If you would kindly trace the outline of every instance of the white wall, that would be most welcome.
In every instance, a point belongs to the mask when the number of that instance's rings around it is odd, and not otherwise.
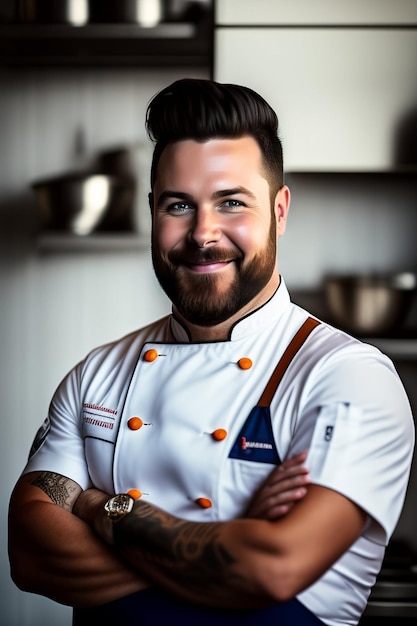
[[[417,175],[384,172],[372,174],[356,173],[287,174],[287,182],[292,192],[292,198],[286,235],[280,241],[280,268],[290,286],[299,289],[311,289],[320,285],[325,273],[412,271],[417,271],[417,249],[416,244],[417,222],[416,200],[417,196]],[[417,316],[413,321],[417,328]]]
[[[29,181],[88,164],[98,150],[125,143],[146,143],[144,120],[147,103],[154,93],[174,80],[186,76],[206,77],[203,71],[169,70],[141,71],[117,69],[113,71],[5,71],[0,72],[0,347],[1,372],[0,385],[2,431],[0,439],[0,599],[2,626],[65,626],[71,624],[71,610],[45,599],[20,592],[10,580],[6,546],[7,505],[13,485],[24,465],[33,436],[46,415],[51,394],[65,373],[93,347],[118,337],[166,313],[170,308],[154,278],[147,249],[89,253],[38,253],[35,244],[34,202],[29,186]],[[84,153],[80,154],[78,138],[82,130]],[[147,205],[141,207],[146,223]],[[141,195],[146,198],[148,188],[141,188]]]

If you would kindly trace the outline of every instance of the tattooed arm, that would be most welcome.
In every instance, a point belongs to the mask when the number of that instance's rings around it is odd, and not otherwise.
[[[74,502],[82,491],[79,485],[66,477],[49,472],[36,472],[24,476],[18,481],[11,498],[9,514],[9,551],[12,579],[21,589],[46,596],[58,602],[74,606],[92,606],[110,601],[146,587],[142,579],[106,545],[98,537],[87,524],[71,513]]]
[[[74,503],[82,491],[77,483],[61,475],[49,472],[38,472],[24,475],[19,481],[12,495],[10,507],[9,553],[13,580],[21,589],[46,596],[59,602],[75,606],[92,606],[110,601],[146,587],[145,581],[118,557],[112,549],[105,545],[91,528],[71,514]],[[303,464],[305,457],[304,453],[285,462],[262,487],[250,506],[247,515],[253,517],[272,517],[284,514],[304,494],[303,487],[308,480]],[[96,493],[97,501],[90,499],[90,506],[96,504],[101,507],[108,495],[90,490],[89,495]]]
[[[156,585],[186,600],[203,605],[226,607],[261,606],[290,599],[315,581],[339,558],[358,537],[365,522],[365,515],[354,503],[334,491],[315,485],[309,485],[307,494],[287,515],[273,521],[258,519],[241,519],[224,522],[199,523],[182,520],[142,500],[136,501],[132,512],[114,524],[114,547],[129,563]],[[108,495],[96,490],[88,490],[82,493],[76,504],[75,513],[94,527],[97,533],[104,538],[108,536],[106,528],[108,522],[102,506]]]

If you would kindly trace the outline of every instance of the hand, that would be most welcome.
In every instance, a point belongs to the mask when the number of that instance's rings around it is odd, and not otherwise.
[[[80,518],[94,528],[101,511],[103,508],[104,504],[111,496],[102,491],[94,488],[81,492],[73,507],[73,514]]]
[[[308,469],[303,464],[307,457],[307,451],[304,451],[285,461],[271,472],[271,473],[255,495],[249,507],[246,512],[245,517],[273,520],[283,516],[288,513],[295,503],[303,498],[307,492],[306,486],[311,482]]]

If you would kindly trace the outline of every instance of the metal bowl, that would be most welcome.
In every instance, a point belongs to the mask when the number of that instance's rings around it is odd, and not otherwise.
[[[414,273],[406,272],[388,275],[353,275],[343,276],[337,275],[327,276],[324,282],[327,306],[333,323],[337,326],[355,335],[366,336],[385,335],[397,330],[401,330],[411,306],[417,286],[417,279]]]
[[[38,181],[32,184],[43,228],[51,231],[64,231],[77,235],[88,235],[97,230],[132,230],[132,203],[133,189],[129,183],[120,178],[104,174],[96,174],[74,173]]]

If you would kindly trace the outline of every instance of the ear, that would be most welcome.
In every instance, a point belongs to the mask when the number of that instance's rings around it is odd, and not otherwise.
[[[276,218],[277,230],[277,237],[281,237],[285,233],[288,213],[290,205],[291,197],[290,189],[284,184],[279,190],[276,195],[274,203],[274,209]]]

